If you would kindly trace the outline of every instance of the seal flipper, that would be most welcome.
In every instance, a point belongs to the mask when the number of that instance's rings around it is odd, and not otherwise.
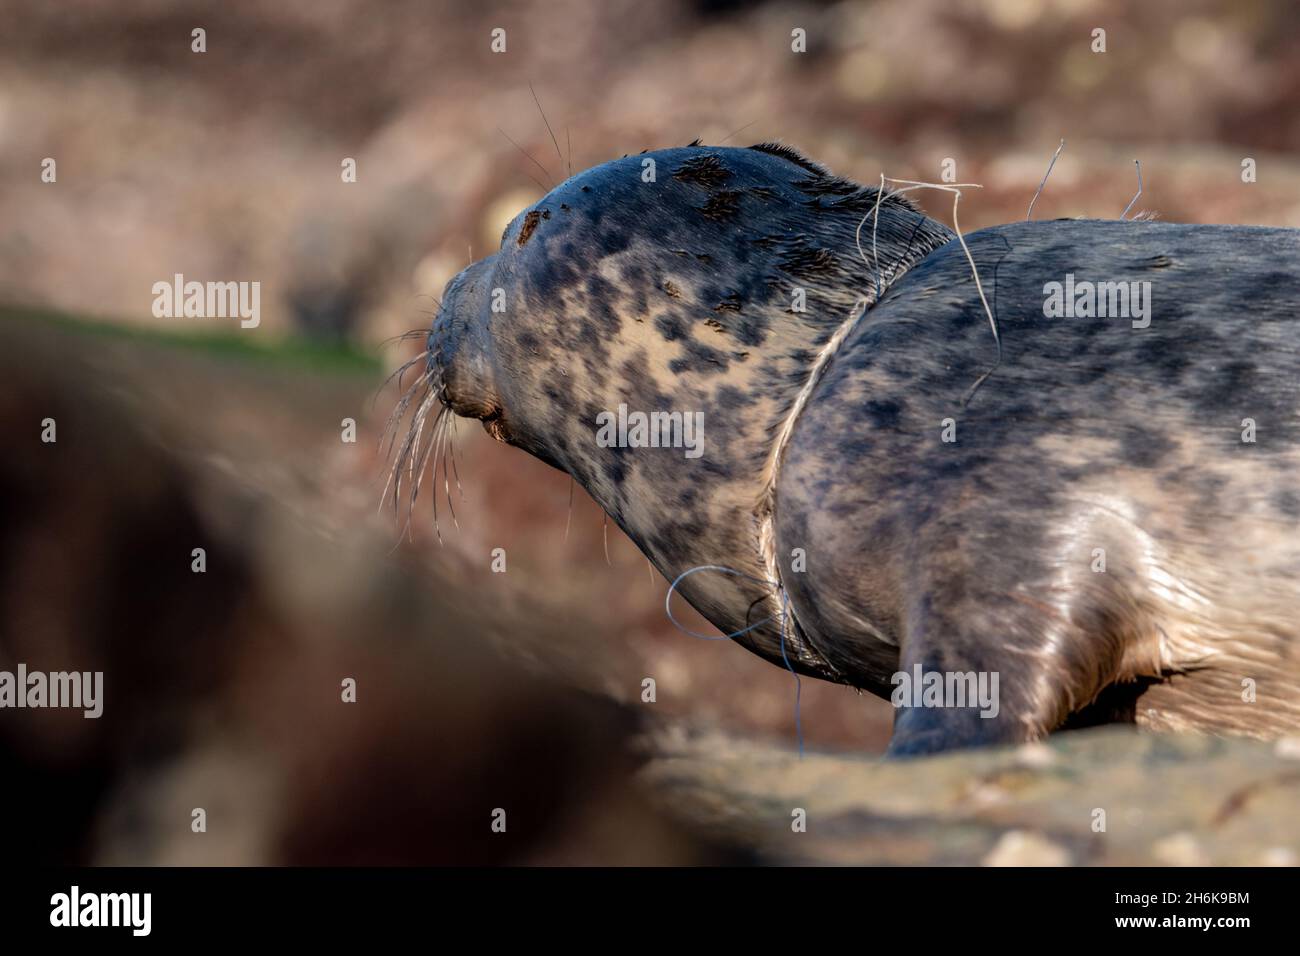
[[[1044,688],[1025,674],[1008,673],[1005,660],[994,660],[987,636],[969,633],[958,619],[960,614],[955,607],[945,610],[928,608],[905,636],[891,703],[896,707],[893,732],[886,757],[920,756],[964,748],[1014,744],[1037,739],[1051,730],[1054,722],[1047,714],[1057,710],[1041,700]],[[955,690],[965,699],[955,699]]]
[[[1009,721],[997,719],[990,721],[981,720],[977,712],[972,710],[947,709],[908,708],[897,710],[891,741],[885,753],[885,757],[894,758],[931,755],[952,750],[1024,742],[1033,738],[1017,733],[1017,725]]]
[[[985,634],[970,633],[957,618],[961,615],[955,609],[950,613],[927,613],[922,623],[905,637],[891,702],[895,705],[894,728],[886,757],[918,756],[965,748],[1016,744],[1038,739],[1057,727],[1069,707],[1070,691],[1034,677],[1028,668],[1016,668],[1020,660],[997,654],[997,642],[990,642]]]
[[[898,710],[888,756],[918,755],[968,747],[1016,744],[1038,739],[1062,727],[1071,715],[1093,703],[1100,693],[1122,677],[1131,677],[1132,649],[1142,643],[1136,635],[1147,627],[1141,610],[1112,579],[1102,575],[1069,582],[1062,573],[1069,568],[1028,552],[979,555],[974,542],[990,538],[980,518],[968,512],[962,526],[937,535],[918,532],[920,551],[911,571],[917,594],[904,608],[899,664],[892,701]],[[1116,554],[1123,553],[1118,541],[1108,540]]]

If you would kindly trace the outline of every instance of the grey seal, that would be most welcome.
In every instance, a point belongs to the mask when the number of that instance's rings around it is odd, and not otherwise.
[[[497,251],[450,281],[427,338],[425,396],[575,478],[670,581],[699,566],[723,566],[733,573],[690,573],[678,591],[711,622],[764,659],[900,701],[890,755],[1030,741],[1060,728],[1123,720],[1163,729],[1270,736],[1300,729],[1300,232],[1284,229],[1079,220],[1021,222],[964,236],[975,270],[953,232],[899,195],[849,181],[779,143],[732,149],[694,144],[610,161],[569,178],[509,224]],[[994,676],[994,709],[942,696],[983,675]],[[703,437],[696,458],[674,446],[675,415],[701,417]],[[940,691],[929,706],[898,691],[913,676],[939,675]],[[618,442],[597,439],[618,412]]]

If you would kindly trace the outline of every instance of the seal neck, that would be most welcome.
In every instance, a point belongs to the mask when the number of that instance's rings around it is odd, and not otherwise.
[[[826,370],[838,353],[843,344],[890,287],[918,261],[946,242],[946,229],[930,219],[930,240],[912,255],[905,253],[897,257],[884,276],[878,266],[873,270],[875,279],[869,293],[859,298],[810,363],[807,373],[787,412],[774,430],[763,473],[762,487],[751,516],[756,530],[756,547],[765,578],[775,584],[765,603],[773,614],[788,615],[795,656],[811,670],[843,683],[850,682],[816,646],[806,630],[798,626],[794,608],[785,591],[782,569],[776,550],[777,485],[787,446],[802,413]]]
[[[778,311],[770,301],[761,307],[769,319],[760,345],[719,372],[690,369],[670,378],[656,373],[680,361],[681,346],[673,342],[642,350],[621,364],[623,394],[621,404],[633,412],[656,410],[700,416],[703,453],[693,459],[665,448],[606,447],[594,460],[582,455],[564,463],[670,581],[693,568],[711,564],[733,568],[739,575],[691,575],[678,590],[725,634],[738,631],[765,617],[773,624],[749,631],[737,640],[774,663],[790,662],[800,672],[833,680],[844,680],[793,620],[782,637],[781,563],[775,546],[776,487],[787,444],[822,375],[853,330],[870,316],[871,308],[903,274],[954,234],[916,211],[891,208],[888,240],[876,243],[882,268],[860,271],[853,283],[810,283],[809,296],[820,304],[817,312]],[[706,295],[676,276],[669,279],[682,297],[707,301]],[[866,237],[861,244],[870,263],[870,220],[854,218]],[[690,339],[708,341],[697,327]],[[762,587],[757,581],[777,582],[777,587]]]

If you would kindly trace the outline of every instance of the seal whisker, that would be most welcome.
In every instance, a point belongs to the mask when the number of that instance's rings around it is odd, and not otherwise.
[[[428,469],[427,464],[432,455],[436,463],[437,451],[442,433],[447,429],[445,421],[447,409],[444,405],[438,410],[431,428],[431,435],[430,440],[413,472],[414,476],[409,496],[408,517],[408,530],[411,522],[418,497],[423,481]],[[435,492],[434,501],[435,513],[437,504]],[[437,523],[435,518],[435,529],[437,529]]]
[[[439,413],[439,428],[437,436],[438,454],[442,461],[443,477],[443,491],[447,501],[448,511],[455,529],[459,531],[458,519],[447,481],[447,467],[446,460],[447,450],[454,421],[454,417],[448,414],[448,410],[445,406]],[[436,458],[432,469],[435,481],[438,466]],[[437,502],[436,484],[433,499],[435,506]]]
[[[722,145],[740,133],[756,124],[759,120],[754,120],[735,130],[722,139],[717,145]]]
[[[386,438],[389,442],[388,449],[384,454],[386,458],[391,456],[393,445],[397,438],[396,427],[401,420],[421,389],[428,387],[434,375],[433,370],[426,370],[420,377],[416,379],[403,395],[399,399],[387,420],[379,440],[379,448],[382,449]]]
[[[428,415],[437,395],[431,391],[423,400],[415,416],[412,428],[403,447],[403,453],[399,461],[406,461],[409,487],[406,520],[400,533],[413,540],[412,523],[415,506],[429,457],[436,445],[436,436],[446,406],[440,408],[431,427],[430,441],[425,445],[422,439]],[[401,476],[398,468],[398,484],[394,489],[395,508],[400,497]]]
[[[562,169],[564,165],[564,158],[558,145],[558,142],[541,105],[531,81],[528,85],[533,98],[549,134],[550,135]]]
[[[394,343],[401,342],[414,338],[427,338],[430,330],[426,327],[420,327],[386,338],[379,343],[379,348],[384,348]]]
[[[412,491],[410,507],[408,511],[408,523],[412,518],[415,504],[426,472],[423,461],[419,471],[419,479],[415,482],[415,486]],[[432,449],[436,444],[437,434],[442,423],[443,412],[441,409],[435,417],[432,427],[434,434],[428,447]],[[437,513],[437,498],[435,493],[432,503],[433,519],[435,534],[441,546],[442,542]]]
[[[567,543],[569,535],[572,516],[574,496],[574,490],[576,479],[570,474],[570,480],[568,502],[568,508],[564,533],[563,542]]]
[[[406,521],[403,527],[403,534],[413,541],[413,519],[415,507],[429,458],[436,446],[436,439],[441,413],[436,417],[431,429],[433,434],[421,454],[418,448],[419,443],[417,438],[417,452],[410,457],[410,474]],[[420,429],[423,431],[423,421]]]
[[[395,377],[398,379],[398,388],[402,388],[402,377],[407,370],[418,363],[428,361],[428,351],[426,349],[401,365],[385,379],[381,386],[381,390],[389,385]]]
[[[1029,205],[1026,217],[1026,222],[1031,220],[1034,207],[1043,190],[1057,159],[1066,145],[1066,140],[1062,138],[1058,147],[1054,153],[1040,184]]]
[[[464,493],[458,470],[458,456],[456,451],[455,440],[457,433],[457,420],[455,416],[451,416],[452,444],[452,466],[454,479],[456,483],[458,494],[463,502],[464,498]]]
[[[450,431],[450,418],[440,413],[439,427],[437,436],[438,454],[444,455],[447,437]],[[448,509],[453,521],[453,526],[459,529],[454,509],[454,505],[449,494],[446,494]],[[432,468],[435,485],[433,500],[436,509],[438,497],[436,484],[437,474],[437,463],[436,459]],[[440,523],[437,523],[438,536],[441,544]],[[444,493],[446,493],[445,472],[444,470]],[[445,457],[443,461],[445,470]]]
[[[398,472],[398,483],[395,489],[395,493],[401,489],[401,471],[405,469],[413,479],[414,464],[420,453],[424,428],[429,406],[429,400],[427,394],[421,401],[413,416],[411,424],[399,455],[399,461],[403,467]]]
[[[447,499],[448,511],[455,529],[459,531],[458,519],[450,489],[448,470],[448,454],[451,443],[452,427],[451,423],[455,419],[447,418],[443,426],[439,440],[441,448],[440,452],[443,477],[443,492]],[[446,412],[445,405],[443,411]]]
[[[553,188],[555,184],[553,178],[542,164],[541,164],[499,127],[498,131],[521,153],[543,171],[543,172],[552,183]],[[526,174],[533,180],[544,193],[548,191],[544,185],[530,174]],[[471,251],[470,261],[473,261]]]
[[[1140,161],[1135,160],[1135,164],[1137,172],[1138,188],[1137,192],[1121,214],[1120,219],[1125,219],[1128,213],[1141,195],[1143,191],[1142,178],[1141,174]]]
[[[387,421],[379,439],[378,450],[386,459],[392,460],[394,447],[397,441],[398,433],[397,427],[420,388],[424,387],[427,383],[423,374],[397,402]],[[389,480],[392,480],[394,470],[400,466],[401,453],[393,463],[393,470],[390,470]],[[387,440],[387,448],[383,447]],[[409,440],[409,435],[404,443]]]
[[[407,456],[408,482],[415,484],[417,460],[422,464],[424,460],[420,456],[426,421],[434,403],[434,396],[429,392],[422,400],[416,414],[412,432],[414,436],[414,445],[411,454]],[[428,447],[432,448],[440,418],[440,414],[435,417]],[[428,448],[425,448],[425,457],[427,460]]]
[[[420,432],[431,401],[436,400],[437,390],[428,387],[434,376],[433,370],[427,370],[405,393],[392,414],[381,438],[381,447],[385,437],[390,435],[387,456],[393,459],[380,501],[381,509],[391,486],[393,506],[396,512],[400,498],[401,476],[403,467],[418,449]],[[425,389],[407,432],[394,458],[392,452],[397,437],[396,426],[421,388]]]
[[[386,377],[379,387],[374,393],[370,401],[369,407],[373,408],[382,392],[387,388],[394,378],[398,378],[398,388],[402,388],[402,376],[405,371],[422,360],[427,360],[429,354],[427,346],[419,354],[404,363]],[[427,331],[413,330],[387,341],[404,340],[414,336],[418,333],[427,336]]]

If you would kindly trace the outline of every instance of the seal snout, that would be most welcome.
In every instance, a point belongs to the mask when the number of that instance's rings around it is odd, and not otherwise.
[[[503,411],[495,385],[487,321],[490,314],[489,278],[494,257],[490,257],[470,266],[451,280],[444,293],[441,307],[430,330],[428,340],[428,362],[441,402],[459,416],[483,420],[495,437],[491,424],[500,420]]]

